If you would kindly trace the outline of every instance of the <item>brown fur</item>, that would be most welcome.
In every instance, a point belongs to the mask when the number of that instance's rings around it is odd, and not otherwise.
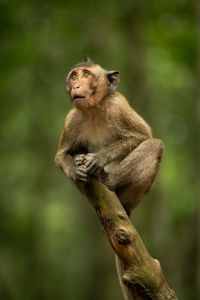
[[[70,72],[67,79],[67,90],[75,107],[69,113],[66,118],[63,132],[61,137],[57,154],[55,159],[56,163],[63,171],[70,178],[80,187],[87,181],[93,176],[97,178],[111,189],[115,191],[128,213],[138,204],[144,194],[146,194],[150,189],[158,172],[163,150],[163,145],[161,141],[152,138],[151,130],[147,123],[130,106],[125,98],[118,92],[114,91],[117,86],[118,78],[118,72],[108,72],[90,61],[86,65],[82,64],[77,65]],[[75,71],[78,77],[74,80],[71,76]],[[73,100],[76,94],[85,97]],[[86,77],[83,75],[86,70],[90,75]]]

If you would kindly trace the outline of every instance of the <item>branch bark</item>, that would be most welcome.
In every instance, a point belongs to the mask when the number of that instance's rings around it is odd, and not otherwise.
[[[139,235],[134,227],[115,193],[110,191],[107,187],[95,179],[93,179],[84,186],[84,190],[92,205],[95,209],[98,216],[104,228],[108,240],[115,253],[119,278],[123,291],[126,300],[141,299],[171,300],[178,299],[172,289],[170,289],[163,275],[159,261],[151,257],[147,251]]]

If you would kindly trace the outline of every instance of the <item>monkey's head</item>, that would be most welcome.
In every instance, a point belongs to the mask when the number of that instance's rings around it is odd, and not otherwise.
[[[100,66],[92,62],[89,57],[85,57],[85,59],[83,62],[76,65],[72,68],[67,77],[66,91],[67,91],[74,105],[79,109],[83,110],[88,109],[97,105],[98,105],[101,100],[107,95],[116,89],[118,85],[119,81],[119,72],[115,71],[107,71]]]

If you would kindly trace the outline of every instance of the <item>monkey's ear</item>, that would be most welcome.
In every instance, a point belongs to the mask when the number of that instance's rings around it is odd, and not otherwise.
[[[114,91],[115,90],[117,89],[119,82],[119,72],[117,71],[108,71],[107,74],[107,81],[108,87],[109,89]]]
[[[89,56],[86,55],[84,58],[84,62],[92,63],[92,61]]]

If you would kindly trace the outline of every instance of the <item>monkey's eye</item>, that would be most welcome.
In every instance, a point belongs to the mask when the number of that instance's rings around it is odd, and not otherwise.
[[[83,74],[84,77],[87,77],[91,74],[87,71],[84,71]]]
[[[76,78],[77,80],[78,75],[77,77],[77,73],[72,73],[71,78],[75,80]]]

